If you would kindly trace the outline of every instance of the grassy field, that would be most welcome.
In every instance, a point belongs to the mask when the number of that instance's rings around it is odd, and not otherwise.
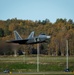
[[[37,71],[37,67],[36,62],[37,64],[36,56],[19,56],[15,57],[11,56],[0,56],[0,72],[2,72],[6,69],[8,69],[12,72],[36,72]],[[39,71],[42,72],[55,72],[53,73],[58,72],[56,73],[60,72],[64,72],[64,71],[66,67],[66,57],[56,57],[44,56],[40,56],[39,59],[40,63],[39,61]],[[69,57],[69,67],[71,71],[74,71],[74,57]],[[49,74],[39,74],[42,75],[47,75]],[[74,74],[73,72],[68,75],[73,74]],[[25,75],[23,74],[17,74],[20,75]],[[54,75],[55,74],[51,74],[49,75]]]
[[[3,75],[74,75],[74,74],[0,74]]]
[[[54,72],[50,72],[48,73],[1,73],[1,75],[74,75],[74,73],[70,72],[66,73],[67,72],[60,72],[62,73],[58,72],[60,73]]]

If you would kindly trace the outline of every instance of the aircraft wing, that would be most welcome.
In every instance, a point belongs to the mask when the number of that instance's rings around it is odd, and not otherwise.
[[[13,43],[24,44],[28,41],[28,39],[25,39],[21,40],[9,40],[5,41],[8,43]]]

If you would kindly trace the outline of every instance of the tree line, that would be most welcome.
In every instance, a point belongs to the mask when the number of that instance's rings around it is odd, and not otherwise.
[[[51,38],[52,39],[48,40],[48,43],[44,43],[40,44],[40,53],[42,54],[46,54],[54,56],[65,56],[66,54],[66,40],[68,40],[69,44],[69,53],[70,57],[72,55],[74,55],[74,23],[72,19],[68,19],[70,20],[60,18],[60,19],[58,18],[54,23],[50,22],[50,20],[49,19],[41,20],[31,21],[33,20],[25,20],[14,18],[13,19],[1,20],[0,21],[0,55],[11,55],[15,53],[20,54],[26,53],[27,54],[35,54],[37,53],[36,46],[37,45],[30,46],[32,45],[18,45],[8,44],[7,45],[6,40],[10,40],[14,39],[14,36],[13,31],[16,30],[18,31],[22,38],[27,38],[31,31],[35,31],[35,36],[39,35],[40,33],[44,33],[51,36]]]

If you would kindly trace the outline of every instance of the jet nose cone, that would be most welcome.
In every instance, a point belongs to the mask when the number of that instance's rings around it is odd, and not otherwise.
[[[51,36],[47,36],[48,40],[50,37]]]

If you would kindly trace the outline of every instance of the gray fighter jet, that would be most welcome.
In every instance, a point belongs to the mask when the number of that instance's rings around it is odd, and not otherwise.
[[[50,38],[51,37],[44,34],[40,34],[40,35],[35,37],[34,35],[34,31],[32,31],[28,37],[29,38],[23,39],[22,39],[20,35],[19,35],[17,31],[14,31],[15,39],[16,40],[9,40],[5,41],[8,43],[12,43],[25,44],[34,44],[46,42],[46,40]]]

